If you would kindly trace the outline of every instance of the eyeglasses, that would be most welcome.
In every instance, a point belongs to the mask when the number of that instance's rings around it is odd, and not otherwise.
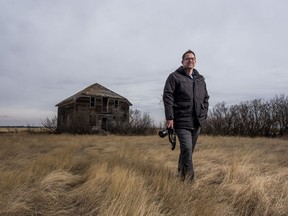
[[[190,61],[188,60],[194,61],[197,59],[195,58],[191,57],[193,58],[184,58],[185,61]]]

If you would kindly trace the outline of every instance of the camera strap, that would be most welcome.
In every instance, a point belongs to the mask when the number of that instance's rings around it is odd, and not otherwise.
[[[172,130],[169,130],[169,140],[172,146],[171,148],[173,152],[174,148],[175,150],[176,144],[176,134],[174,129],[170,129]]]

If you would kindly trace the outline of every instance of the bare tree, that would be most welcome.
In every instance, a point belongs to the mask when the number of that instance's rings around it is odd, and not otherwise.
[[[281,136],[288,134],[288,98],[283,95],[273,97],[270,101],[265,101],[262,99],[257,99],[250,101],[242,102],[238,104],[227,107],[224,102],[216,104],[209,112],[207,123],[204,129],[204,133],[215,135],[232,135],[249,136],[253,137],[258,136],[266,136],[270,137]]]
[[[57,116],[55,115],[54,117],[50,118],[47,117],[46,119],[41,121],[41,123],[42,127],[46,130],[45,131],[53,133],[56,133],[57,131]]]

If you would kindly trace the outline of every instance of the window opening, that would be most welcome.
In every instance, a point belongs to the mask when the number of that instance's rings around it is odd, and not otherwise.
[[[90,100],[90,107],[95,107],[95,97],[91,97]]]

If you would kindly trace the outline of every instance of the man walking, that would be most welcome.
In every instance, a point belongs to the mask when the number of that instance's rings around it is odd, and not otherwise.
[[[180,143],[180,152],[178,164],[178,173],[182,180],[194,180],[194,171],[193,167],[192,154],[196,145],[197,139],[201,129],[207,116],[209,103],[208,102],[209,98],[204,77],[195,69],[196,60],[196,56],[194,52],[188,49],[182,56],[182,65],[174,72],[169,75],[166,81],[163,94],[163,99],[165,111],[166,123],[167,128],[174,128]]]

